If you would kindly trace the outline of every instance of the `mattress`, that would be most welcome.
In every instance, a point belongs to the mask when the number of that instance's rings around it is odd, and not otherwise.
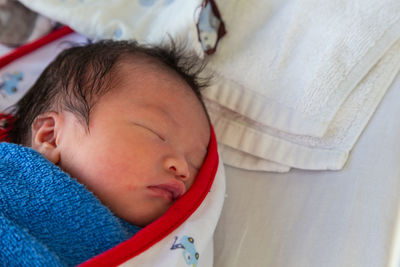
[[[227,188],[225,203],[215,236],[215,266],[316,267],[355,267],[400,266],[400,243],[399,222],[400,200],[400,113],[400,74],[394,81],[375,114],[358,141],[346,166],[340,171],[313,171],[293,170],[287,173],[273,173],[249,171],[226,166]]]

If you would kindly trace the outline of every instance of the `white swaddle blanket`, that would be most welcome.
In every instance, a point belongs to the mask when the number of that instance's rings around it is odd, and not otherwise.
[[[27,0],[19,0],[29,8],[45,16],[69,26],[78,32],[83,34],[91,39],[113,39],[117,40],[134,39],[141,43],[160,43],[166,41],[171,37],[175,40],[185,39],[187,45],[193,49],[198,55],[202,55],[203,51],[197,35],[196,23],[198,19],[200,8],[203,0],[188,1],[176,0],[115,0],[111,1],[105,0],[68,0],[64,1],[56,0],[39,0],[35,1]]]
[[[228,33],[221,42],[217,52],[210,60],[210,69],[217,73],[214,85],[205,92],[218,139],[222,143],[224,162],[238,167],[276,171],[288,171],[290,167],[306,169],[324,169],[337,170],[343,167],[353,146],[400,68],[400,2],[396,0],[380,0],[328,1],[306,0],[266,1],[220,1],[218,3]]]

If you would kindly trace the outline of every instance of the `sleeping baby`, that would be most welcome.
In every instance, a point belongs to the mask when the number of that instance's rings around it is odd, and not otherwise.
[[[10,143],[0,143],[0,162],[1,198],[0,229],[2,244],[0,261],[13,265],[19,265],[24,263],[48,265],[76,265],[128,239],[140,229],[158,218],[190,188],[206,156],[210,135],[210,123],[199,92],[203,84],[198,77],[199,70],[190,58],[181,56],[172,48],[149,47],[126,41],[102,41],[97,43],[66,49],[47,67],[30,90],[15,106],[16,122],[9,133]]]

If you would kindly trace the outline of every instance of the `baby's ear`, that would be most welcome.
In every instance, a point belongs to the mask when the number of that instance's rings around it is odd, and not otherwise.
[[[44,156],[50,161],[56,164],[60,161],[60,152],[58,146],[58,137],[61,121],[61,117],[59,113],[53,112],[46,112],[36,117],[31,127],[32,136],[31,139],[31,144],[32,148],[39,152]]]

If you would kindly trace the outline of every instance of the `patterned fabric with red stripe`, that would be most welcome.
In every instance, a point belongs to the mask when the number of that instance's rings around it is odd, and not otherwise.
[[[0,113],[0,141],[9,141],[9,139],[7,135],[10,130],[12,127],[14,121],[14,117],[12,115],[3,113]]]

